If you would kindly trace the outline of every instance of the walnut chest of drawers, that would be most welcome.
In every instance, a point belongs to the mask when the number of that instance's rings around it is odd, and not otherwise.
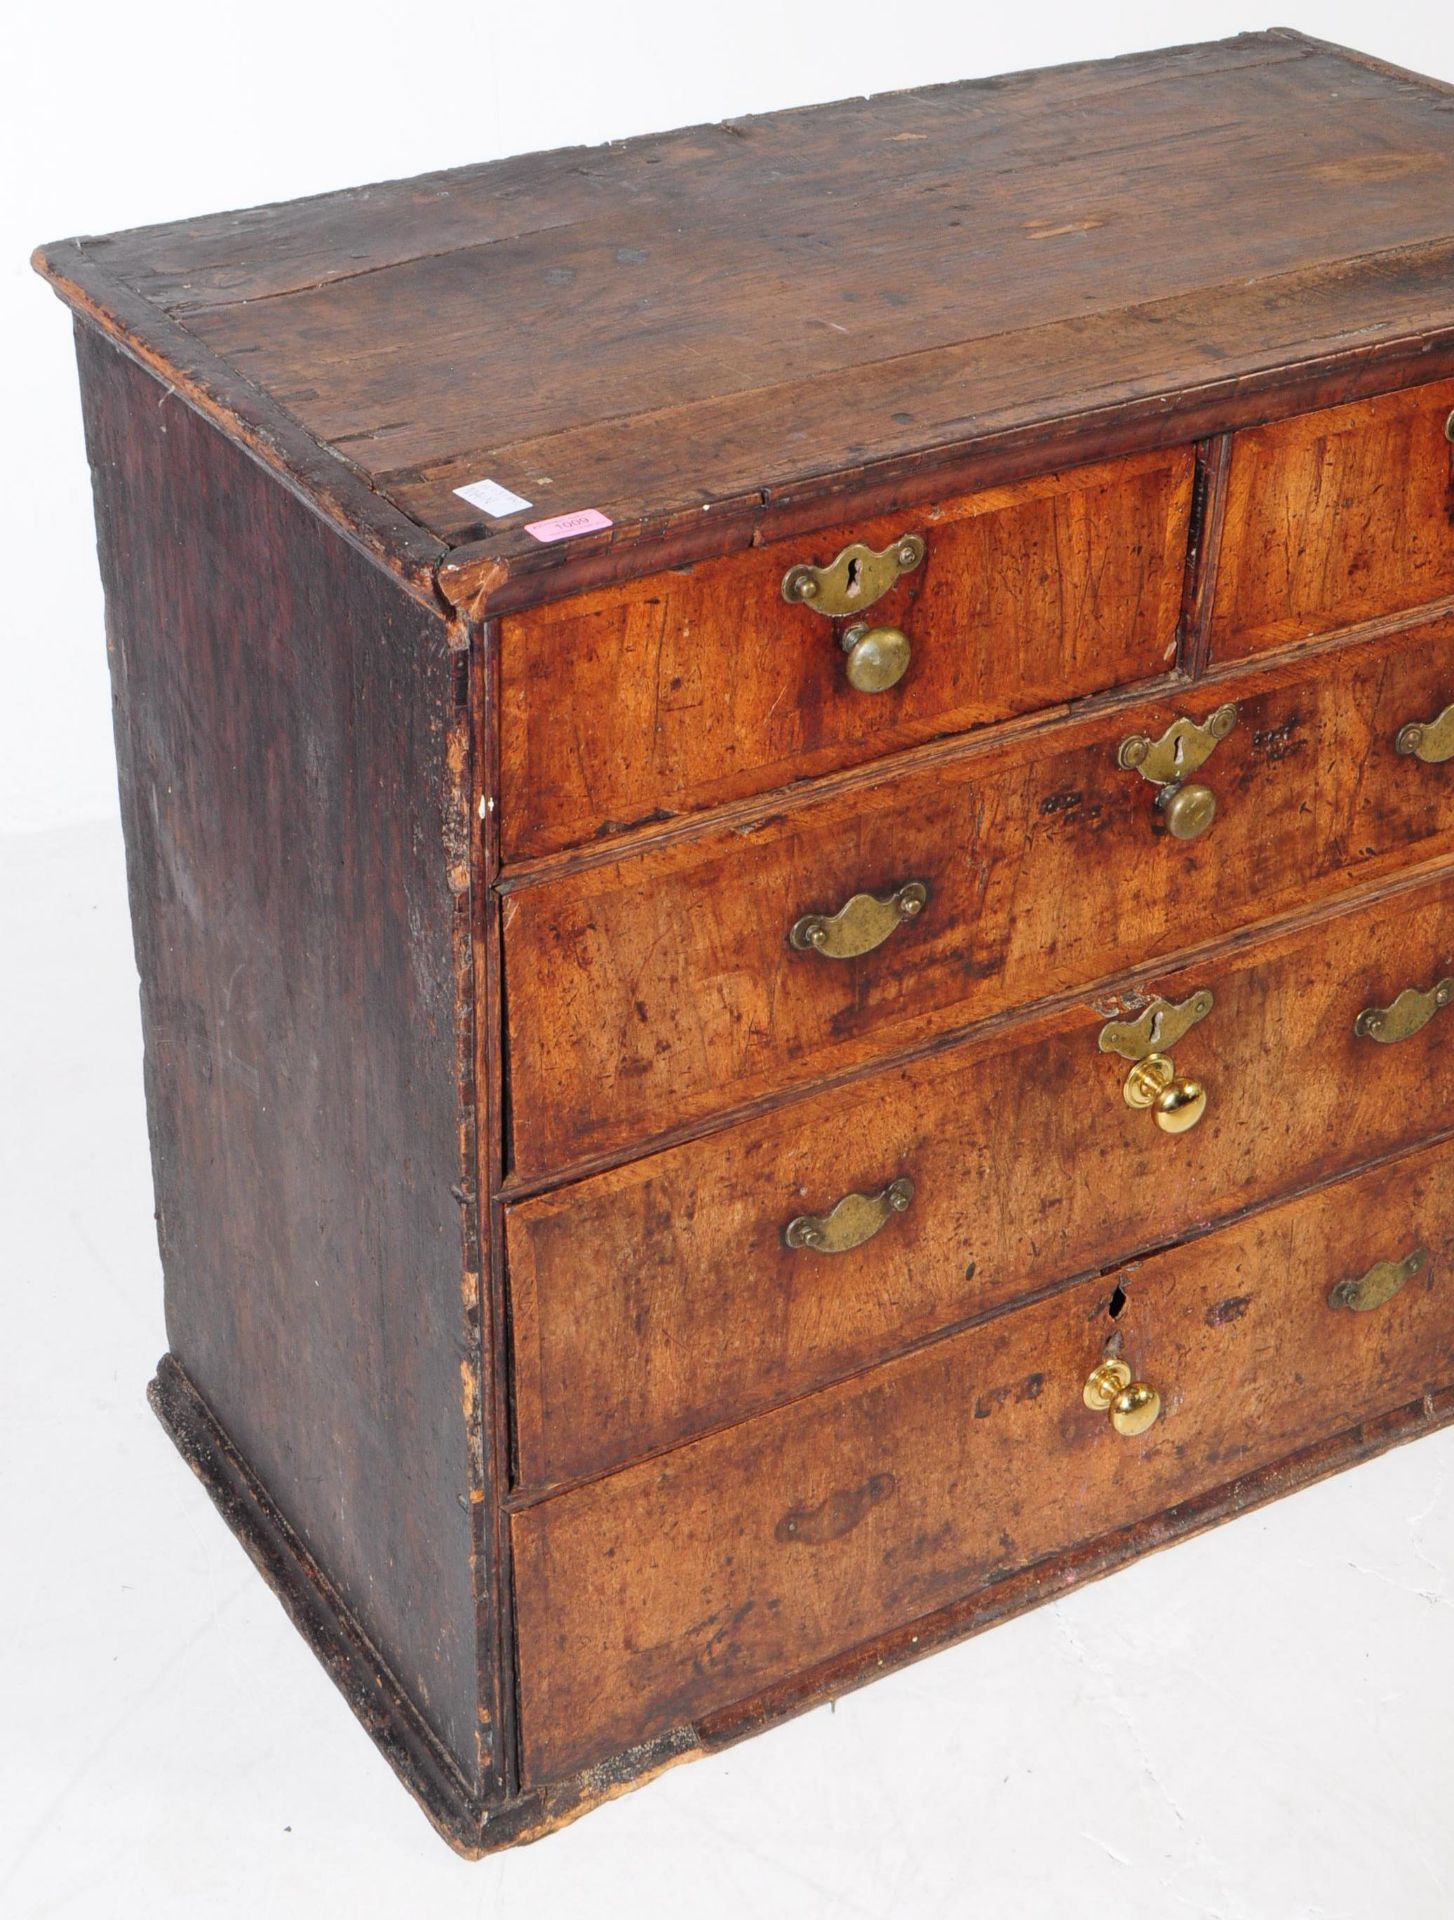
[[[75,311],[113,666],[170,1348],[152,1391],[160,1417],[400,1775],[453,1844],[474,1853],[544,1832],[632,1781],[1454,1416],[1454,226],[1454,94],[1372,60],[1280,31],[1166,53],[751,119],[47,248],[37,262]]]

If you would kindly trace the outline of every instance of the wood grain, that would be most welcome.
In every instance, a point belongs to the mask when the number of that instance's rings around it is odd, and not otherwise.
[[[300,428],[320,456],[306,484],[401,552],[413,528],[460,553],[439,575],[457,605],[541,573],[541,585],[616,546],[650,572],[677,538],[705,553],[739,547],[783,504],[815,500],[821,525],[854,476],[942,498],[932,470],[1017,450],[1018,476],[1162,443],[1183,395],[1216,410],[1209,423],[1176,420],[1184,439],[1452,369],[1449,192],[1454,157],[1444,93],[1335,50],[1277,32],[1109,62],[924,89],[553,155],[533,156],[280,206],[54,245],[38,257],[61,291],[238,429],[252,412],[259,455],[297,476],[311,465],[288,435]],[[565,551],[542,547],[523,531],[528,518],[593,505],[612,519],[610,532]],[[530,500],[531,512],[492,526],[454,490],[488,475]]]
[[[538,855],[641,820],[702,808],[1042,707],[1165,674],[1173,664],[1187,545],[1193,459],[1186,448],[950,501],[911,517],[842,524],[814,536],[546,606],[502,622],[501,812],[506,856]],[[880,551],[908,531],[926,536],[926,558],[862,616],[908,632],[914,653],[905,679],[882,694],[865,695],[848,684],[838,637],[848,624],[782,600],[782,577],[797,562],[827,565],[854,540]]]
[[[891,1054],[1000,1011],[1078,988],[1454,847],[1454,791],[1446,771],[1398,756],[1392,742],[1406,719],[1438,713],[1454,694],[1454,621],[1448,620],[1077,721],[1032,728],[994,745],[964,747],[795,809],[764,812],[512,890],[503,917],[515,1177],[548,1175],[841,1068]],[[1220,810],[1203,838],[1179,843],[1161,830],[1152,786],[1117,765],[1117,744],[1133,730],[1157,735],[1183,712],[1199,720],[1231,698],[1241,718],[1202,771]],[[860,890],[886,895],[912,878],[929,886],[929,905],[877,950],[841,963],[792,949],[787,933],[801,914],[834,910]]]
[[[476,1331],[458,1186],[473,1173],[473,1139],[458,1066],[474,1009],[460,998],[455,945],[462,901],[450,857],[468,803],[454,758],[468,749],[446,629],[246,457],[95,333],[77,333],[118,714],[118,752],[145,1041],[148,1108],[170,1349],[457,1764],[483,1791],[498,1760],[479,1710],[494,1688],[476,1642],[471,1494],[483,1494],[460,1373]]]
[[[1239,433],[1233,438],[1224,523],[1211,620],[1211,658],[1228,661],[1358,621],[1419,606],[1454,592],[1454,446],[1445,429],[1454,412],[1454,381],[1444,381]]]
[[[540,1781],[723,1708],[793,1674],[961,1599],[987,1582],[1199,1494],[1448,1382],[1454,1374],[1454,1149],[1447,1145],[1269,1212],[1120,1273],[1126,1307],[1111,1318],[1112,1275],[931,1346],[840,1387],[514,1515],[526,1780]],[[1080,1399],[1083,1382],[1111,1341],[1163,1397],[1163,1417],[1140,1439],[1122,1438]],[[1326,1297],[1332,1284],[1422,1244],[1433,1256],[1425,1271],[1375,1314],[1331,1310]]]
[[[528,1490],[607,1470],[831,1381],[1061,1281],[1230,1219],[1245,1210],[1420,1142],[1454,1125],[1454,1016],[1445,1016],[1402,1045],[1378,1046],[1353,1032],[1359,1011],[1454,973],[1454,876],[1166,975],[1113,999],[1132,1007],[1155,991],[1176,1002],[1210,988],[1216,1005],[1174,1050],[1177,1064],[1209,1087],[1208,1115],[1193,1133],[1172,1140],[1120,1098],[1127,1062],[1096,1050],[1112,995],[805,1100],[750,1122],[511,1207],[507,1218],[519,1484]],[[912,1205],[856,1250],[832,1257],[784,1244],[787,1221],[906,1175],[915,1183]]]

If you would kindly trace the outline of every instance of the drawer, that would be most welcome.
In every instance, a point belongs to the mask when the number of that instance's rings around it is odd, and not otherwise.
[[[1217,1234],[931,1345],[848,1383],[512,1515],[525,1776],[533,1785],[732,1704],[961,1600],[1000,1576],[1142,1519],[1430,1393],[1454,1377],[1454,1148],[1446,1145],[1261,1214]],[[1162,1397],[1161,1418],[1131,1438],[1084,1404],[1082,1389],[1111,1344]],[[1421,1251],[1423,1261],[1395,1294],[1367,1312],[1329,1303],[1333,1289]]]
[[[507,859],[547,852],[628,825],[741,797],[1053,704],[1165,674],[1173,662],[1186,559],[1193,465],[1192,451],[1178,448],[838,527],[504,618],[500,633],[500,773],[502,849]],[[783,598],[784,576],[797,564],[826,567],[851,544],[882,553],[908,533],[924,539],[924,559],[851,619],[834,619]],[[908,670],[888,689],[863,693],[850,683],[839,636],[860,618],[904,632],[909,642]]]
[[[1445,428],[1454,407],[1454,381],[1445,381],[1274,423],[1234,436],[1210,630],[1212,659],[1224,661],[1454,596],[1454,450]]]
[[[1454,845],[1454,762],[1429,763],[1396,750],[1404,726],[1431,718],[1454,700],[1454,620],[1329,652],[1071,722],[1029,728],[984,749],[959,749],[789,810],[766,813],[510,890],[503,909],[515,1172],[523,1178],[561,1170],[826,1074],[858,1066],[991,1015],[1073,990],[1331,894]],[[1118,761],[1129,735],[1158,736],[1182,715],[1204,722],[1224,702],[1235,702],[1238,722],[1196,775],[1218,799],[1215,823],[1197,840],[1165,832],[1153,785]],[[809,914],[832,915],[857,898],[850,927],[882,942],[848,959],[793,945],[790,931]],[[860,895],[890,902],[909,884],[926,888],[926,903],[912,918],[864,908]]]
[[[824,1384],[1032,1293],[1434,1136],[1454,1124],[1454,1006],[1393,1045],[1356,1032],[1359,1013],[1454,976],[1454,873],[1161,977],[1115,1005],[1145,1008],[1153,991],[1177,1006],[1209,992],[1212,1006],[1167,1052],[1207,1087],[1207,1112],[1195,1130],[1172,1138],[1123,1100],[1128,1061],[1097,1046],[1111,1004],[1081,1005],[846,1086],[507,1209],[519,1480],[532,1488],[599,1473]],[[818,1218],[833,1250],[820,1252],[785,1230],[800,1217]]]

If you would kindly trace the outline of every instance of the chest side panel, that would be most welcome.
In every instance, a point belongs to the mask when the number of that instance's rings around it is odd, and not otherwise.
[[[121,785],[146,1047],[146,1081],[170,1342],[176,1359],[469,1778],[477,1776],[478,1680],[470,1491],[477,1472],[460,1368],[478,1327],[460,1216],[462,987],[456,944],[468,905],[449,852],[461,829],[450,754],[458,715],[445,627],[163,388],[84,327],[78,332],[116,696]]]

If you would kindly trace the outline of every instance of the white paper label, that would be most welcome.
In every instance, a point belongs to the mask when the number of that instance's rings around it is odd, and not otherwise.
[[[482,512],[486,517],[499,519],[530,508],[532,503],[490,479],[484,479],[454,490],[457,495]]]

